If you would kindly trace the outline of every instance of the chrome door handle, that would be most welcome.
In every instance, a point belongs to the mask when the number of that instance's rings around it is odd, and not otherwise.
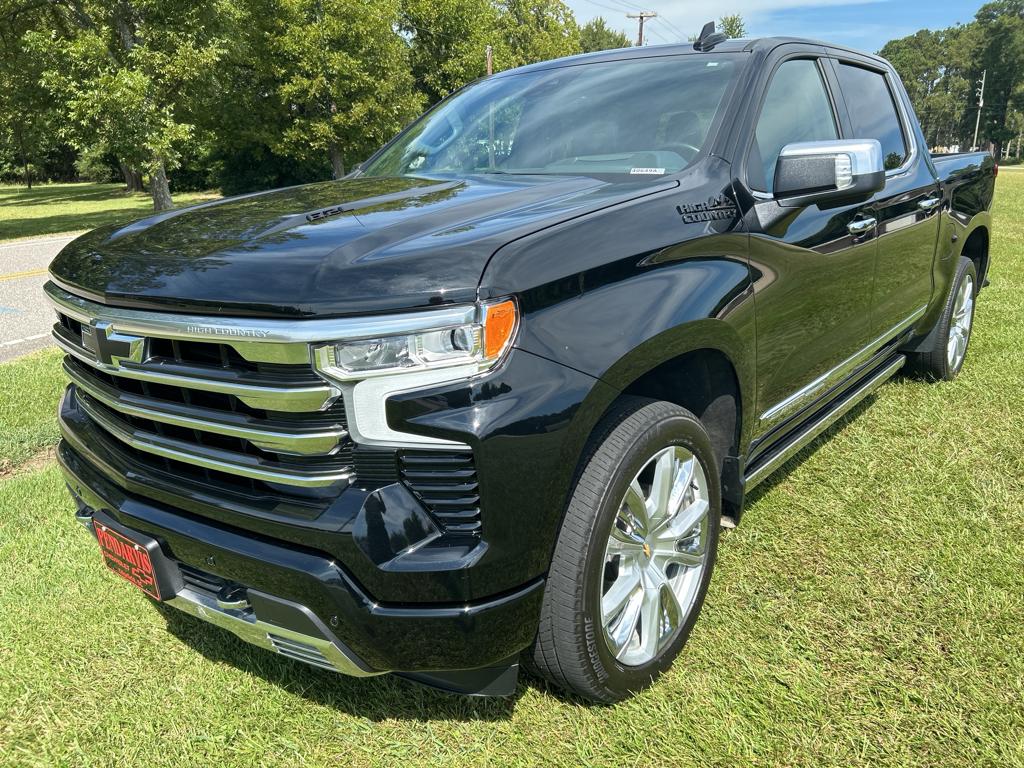
[[[876,226],[877,222],[875,218],[871,217],[854,221],[853,221],[848,224],[848,230],[850,234],[857,235],[863,234]]]
[[[930,211],[941,205],[941,198],[926,198],[918,203],[919,210]]]

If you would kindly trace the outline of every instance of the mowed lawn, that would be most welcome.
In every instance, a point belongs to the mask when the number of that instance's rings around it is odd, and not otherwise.
[[[152,199],[148,193],[126,193],[122,184],[74,183],[37,185],[30,190],[23,186],[0,185],[0,241],[19,238],[36,237],[87,230],[101,226],[141,217],[152,212]],[[183,206],[218,197],[216,192],[190,192],[173,195],[175,206]]]
[[[422,765],[692,766],[725,765],[847,766],[1024,766],[1024,186],[1024,173],[999,177],[991,282],[981,296],[969,359],[957,382],[939,385],[898,378],[788,465],[779,478],[756,495],[740,528],[725,533],[709,598],[689,644],[667,677],[635,699],[612,707],[587,706],[526,677],[513,700],[471,700],[440,694],[390,677],[355,681],[281,659],[185,617],[163,616],[142,595],[104,570],[94,543],[77,524],[59,473],[52,464],[14,466],[52,442],[58,359],[53,352],[0,367],[0,448],[9,459],[0,488],[0,758],[3,765],[305,765],[309,766]]]

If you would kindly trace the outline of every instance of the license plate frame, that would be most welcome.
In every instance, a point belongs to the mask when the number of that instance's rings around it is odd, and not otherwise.
[[[93,529],[104,563],[108,569],[137,588],[155,601],[163,601],[173,596],[174,592],[166,576],[169,564],[158,543],[155,539],[125,528],[116,523],[107,516],[97,513],[93,518]]]

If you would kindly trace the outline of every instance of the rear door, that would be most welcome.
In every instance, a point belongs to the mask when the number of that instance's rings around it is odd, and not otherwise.
[[[796,142],[834,140],[842,136],[834,85],[826,59],[805,50],[766,63],[770,77],[758,103],[746,149],[742,180],[755,201],[754,216],[748,216],[750,265],[754,279],[757,326],[757,432],[765,436],[812,405],[850,372],[849,361],[855,361],[870,340],[872,275],[875,258],[875,240],[866,201],[828,206],[811,205],[790,210],[780,219],[771,191],[776,163],[783,145]]]
[[[881,144],[887,176],[885,189],[873,198],[868,214],[877,221],[877,249],[873,279],[873,332],[879,336],[892,336],[908,327],[923,313],[933,291],[932,270],[936,252],[941,196],[938,184],[922,154],[928,149],[918,145],[918,137],[891,74],[868,59],[841,57],[832,60],[836,79],[840,87],[851,139],[877,139]]]

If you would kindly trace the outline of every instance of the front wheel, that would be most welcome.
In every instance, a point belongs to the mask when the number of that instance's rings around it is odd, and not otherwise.
[[[595,701],[608,703],[620,700],[645,687],[667,669],[682,648],[699,613],[709,584],[717,548],[721,509],[719,477],[710,440],[700,421],[686,410],[670,403],[630,398],[606,420],[575,487],[555,549],[544,596],[540,626],[530,657],[534,669],[562,688]]]

